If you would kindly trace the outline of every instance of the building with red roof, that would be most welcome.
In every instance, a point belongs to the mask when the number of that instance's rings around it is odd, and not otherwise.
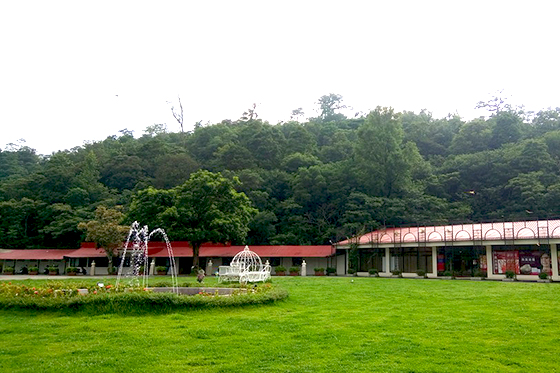
[[[557,246],[560,242],[560,220],[537,220],[533,221],[499,222],[434,226],[398,227],[381,229],[336,243],[337,250],[345,250],[348,264],[351,250],[356,250],[357,256],[356,271],[365,271],[374,268],[380,271],[380,275],[389,276],[400,271],[403,277],[414,277],[420,271],[426,272],[429,278],[447,275],[458,277],[486,277],[490,279],[502,279],[506,277],[506,272],[511,271],[521,280],[537,280],[540,273],[547,273],[554,281],[560,281],[559,272],[560,265]]]
[[[84,268],[91,274],[102,275],[108,273],[108,261],[105,251],[101,248],[97,248],[93,242],[84,242],[79,249],[71,250],[59,250],[55,249],[41,250],[0,250],[0,261],[5,266],[14,267],[17,274],[23,269],[32,266],[39,266],[39,273],[44,273],[48,266],[54,265],[60,268],[59,273],[63,272],[63,268],[70,266]],[[273,268],[281,265],[287,268],[294,266],[300,266],[305,260],[308,274],[313,273],[313,268],[335,266],[333,263],[335,251],[333,246],[329,245],[253,245],[250,249],[257,253],[264,262],[268,261]],[[207,243],[201,246],[199,254],[200,265],[210,271],[215,273],[220,265],[227,265],[236,254],[243,250],[244,246],[216,244]],[[170,243],[179,273],[190,273],[193,261],[193,251],[188,242],[176,241]],[[150,241],[148,245],[148,256],[154,260],[156,266],[169,266],[169,252],[165,242]],[[118,257],[113,260],[113,265],[119,265],[121,259]],[[129,265],[126,260],[124,266]]]

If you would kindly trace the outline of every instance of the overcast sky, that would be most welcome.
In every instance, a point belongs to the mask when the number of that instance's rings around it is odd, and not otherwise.
[[[560,9],[558,1],[304,1],[90,1],[2,1],[0,6],[0,103],[1,149],[22,138],[41,155],[82,145],[86,141],[101,140],[126,128],[141,137],[146,126],[164,122],[170,131],[180,131],[170,109],[180,95],[185,113],[185,130],[190,130],[197,121],[214,123],[226,119],[236,119],[255,102],[259,117],[273,124],[288,119],[292,110],[302,106],[307,117],[316,116],[316,100],[324,94],[337,93],[356,111],[367,111],[379,105],[417,112],[424,108],[440,118],[454,112],[467,119],[486,114],[473,109],[477,102],[488,99],[499,90],[514,104],[537,110],[560,106],[560,69],[557,19]]]

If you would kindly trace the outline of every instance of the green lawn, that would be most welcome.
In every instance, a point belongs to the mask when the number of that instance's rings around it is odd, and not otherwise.
[[[48,372],[52,371],[123,372],[485,372],[551,372],[560,370],[560,286],[556,284],[522,283],[334,277],[275,277],[273,282],[287,289],[291,297],[272,305],[200,310],[143,316],[101,315],[0,311],[0,372]]]

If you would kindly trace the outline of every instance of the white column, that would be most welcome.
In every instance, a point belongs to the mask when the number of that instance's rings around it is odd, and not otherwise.
[[[437,255],[437,247],[433,246],[435,247],[430,248],[432,249],[432,273],[430,277],[437,277],[438,270],[437,269],[438,260]]]
[[[490,245],[486,245],[486,251],[487,271],[487,278],[491,278],[493,275],[493,263],[492,246]]]
[[[389,275],[391,274],[390,263],[390,249],[391,248],[387,247],[385,249],[385,272],[388,276]]]
[[[558,252],[557,244],[551,244],[551,257],[552,275],[552,279],[555,281],[560,281],[559,269]]]

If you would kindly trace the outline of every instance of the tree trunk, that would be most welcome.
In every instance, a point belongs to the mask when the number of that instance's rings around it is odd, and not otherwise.
[[[199,251],[201,244],[199,243],[192,243],[193,249],[193,270],[198,270],[199,266]]]

